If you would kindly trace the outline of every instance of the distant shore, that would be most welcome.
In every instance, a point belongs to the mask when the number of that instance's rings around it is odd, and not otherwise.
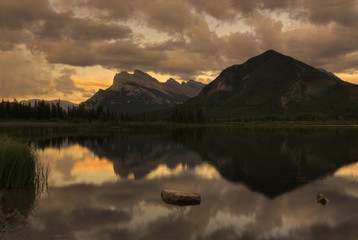
[[[13,127],[42,127],[79,128],[84,128],[88,127],[95,128],[107,128],[136,127],[151,127],[159,126],[182,127],[253,127],[257,126],[282,127],[307,126],[354,126],[358,126],[358,120],[354,121],[333,120],[331,121],[287,121],[247,121],[243,122],[237,121],[224,121],[226,120],[212,122],[196,123],[190,123],[159,121],[89,121],[81,120],[75,121],[53,120],[54,121],[48,120],[44,121],[40,120],[0,120],[0,128]]]

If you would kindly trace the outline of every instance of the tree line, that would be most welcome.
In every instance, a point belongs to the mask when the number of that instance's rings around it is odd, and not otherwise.
[[[201,123],[206,122],[206,117],[202,108],[199,108],[195,110],[193,110],[182,108],[174,107],[173,111],[169,120],[175,122],[194,123]]]
[[[55,103],[49,103],[43,100],[37,101],[36,100],[33,107],[30,103],[26,104],[19,103],[15,98],[13,102],[7,101],[2,100],[0,104],[0,119],[10,119],[8,120],[16,119],[51,120],[51,119],[70,120],[74,120],[78,119],[83,120],[114,120],[122,118],[124,120],[128,119],[128,115],[122,115],[118,116],[115,114],[109,111],[109,109],[104,110],[102,106],[95,108],[88,109],[82,104],[75,106],[69,106],[66,110],[60,106],[60,101]]]
[[[202,123],[207,121],[206,117],[202,109],[192,110],[175,107],[172,111],[169,116],[165,117],[165,119],[147,118],[145,113],[141,117],[134,115],[130,115],[127,113],[119,113],[111,112],[108,108],[104,109],[101,105],[95,108],[86,108],[82,103],[77,106],[70,106],[66,109],[62,108],[59,101],[55,103],[50,103],[43,100],[35,101],[33,105],[29,103],[25,104],[21,103],[15,99],[11,102],[2,100],[0,103],[0,119],[7,120],[62,120],[86,120],[90,121],[95,120],[111,121],[109,120],[124,121],[161,121],[191,123]]]

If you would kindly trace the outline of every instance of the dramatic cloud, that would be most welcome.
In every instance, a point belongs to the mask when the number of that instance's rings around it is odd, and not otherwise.
[[[118,42],[110,43],[106,45],[98,47],[96,51],[99,57],[99,61],[98,64],[101,63],[105,64],[105,66],[116,68],[127,68],[132,69],[137,67],[135,66],[141,66],[147,69],[150,67],[154,67],[158,66],[159,62],[167,58],[165,52],[153,50],[148,50],[138,45],[128,41],[120,41]]]
[[[62,92],[66,94],[72,94],[74,90],[75,91],[84,91],[84,89],[75,86],[75,85],[71,77],[73,75],[77,72],[76,71],[72,69],[64,68],[61,72],[62,75],[54,80],[54,86],[57,91]]]
[[[358,12],[357,5],[357,1],[353,0],[325,0],[313,1],[305,0],[303,4],[304,9],[306,10],[306,14],[309,20],[315,23],[322,24],[326,24],[332,22],[338,23],[343,26],[348,26],[352,27],[357,26],[358,21],[357,16]]]
[[[299,0],[279,0],[275,1],[257,0],[224,0],[219,2],[214,0],[129,0],[36,0],[32,1],[22,0],[1,0],[0,7],[1,34],[0,38],[1,62],[7,62],[8,57],[18,53],[19,49],[30,51],[35,59],[43,55],[48,65],[57,69],[57,73],[50,72],[45,81],[52,82],[61,78],[60,68],[87,67],[101,67],[113,70],[114,75],[116,71],[140,69],[160,74],[168,74],[183,80],[208,78],[232,64],[239,64],[249,58],[269,49],[274,49],[308,63],[338,73],[352,73],[357,71],[358,37],[358,4],[356,0],[327,0],[323,1]],[[16,72],[9,72],[5,67],[9,63],[0,66],[2,86],[7,88],[5,96],[21,96],[28,90],[19,90],[15,84],[20,75]],[[21,60],[15,66],[26,69]],[[45,95],[46,87],[40,87],[42,91]]]
[[[19,96],[32,95],[45,96],[49,93],[51,81],[49,79],[52,75],[51,69],[44,65],[43,59],[34,57],[23,47],[18,47],[12,51],[0,51],[0,64],[1,68],[0,75],[0,94],[1,98],[15,98]]]
[[[20,100],[24,98],[42,98],[57,99],[66,97],[66,99],[76,100],[76,95],[80,95],[88,91],[80,87],[77,87],[71,77],[76,71],[72,69],[64,68],[57,69],[47,62],[43,54],[34,55],[23,46],[18,46],[11,51],[0,51],[0,65],[3,70],[0,71],[0,97],[3,98],[12,100],[14,97]]]

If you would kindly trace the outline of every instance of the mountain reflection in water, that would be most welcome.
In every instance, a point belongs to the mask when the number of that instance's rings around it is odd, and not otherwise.
[[[51,165],[48,196],[38,200],[33,214],[28,214],[26,224],[18,226],[6,235],[7,239],[276,239],[353,239],[358,233],[358,224],[356,216],[358,195],[357,161],[358,151],[358,132],[355,128],[243,129],[188,128],[173,130],[155,135],[137,134],[132,136],[115,134],[105,137],[85,137],[79,138],[68,136],[54,139],[37,139],[32,144],[37,147],[41,158]],[[173,189],[189,192],[199,192],[203,198],[199,206],[180,207],[164,204],[159,196],[162,189]],[[331,201],[325,206],[316,203],[317,193],[323,193]]]
[[[55,154],[55,157],[63,156],[60,161],[56,161],[59,165],[56,169],[62,169],[67,178],[74,177],[69,173],[80,169],[80,165],[84,170],[92,167],[100,174],[101,167],[107,169],[108,173],[101,174],[109,179],[116,179],[110,171],[112,161],[114,172],[120,179],[138,179],[146,177],[150,172],[152,176],[156,172],[163,175],[185,170],[191,170],[204,162],[213,166],[222,176],[230,181],[243,183],[251,189],[259,192],[269,197],[274,197],[293,189],[301,185],[332,173],[341,166],[358,161],[358,131],[353,129],[319,128],[300,128],[296,129],[264,128],[209,129],[203,128],[183,128],[171,130],[170,134],[165,134],[150,138],[144,135],[140,136],[128,136],[116,135],[98,138],[94,137],[86,139],[63,138],[37,143],[46,151],[47,147],[55,145],[65,153]],[[61,142],[65,145],[66,150],[63,149]],[[96,179],[107,179],[100,176]]]

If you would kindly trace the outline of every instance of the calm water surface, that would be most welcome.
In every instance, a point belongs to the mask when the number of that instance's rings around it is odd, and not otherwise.
[[[31,188],[2,192],[1,204],[2,214],[7,216],[7,227],[3,239],[204,239],[355,239],[358,235],[358,131],[355,127],[325,128],[308,128],[186,128],[161,131],[127,133],[113,132],[106,134],[74,135],[70,133],[48,137],[44,135],[24,137],[30,141],[43,163],[48,164],[50,171],[47,191],[37,196]],[[196,206],[181,207],[166,204],[161,200],[160,193],[163,188],[201,193],[202,203]],[[324,206],[316,202],[316,193],[323,193],[330,202]]]

